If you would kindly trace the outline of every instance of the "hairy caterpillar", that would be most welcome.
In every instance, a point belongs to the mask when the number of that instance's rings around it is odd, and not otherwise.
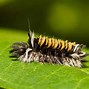
[[[81,49],[85,46],[82,44],[78,44],[75,42],[68,42],[67,40],[65,41],[60,39],[50,38],[49,37],[40,35],[40,36],[36,38],[35,36],[34,38],[34,32],[29,31],[28,36],[29,36],[28,43],[23,42],[19,42],[13,43],[12,47],[11,45],[12,49],[10,52],[11,54],[12,52],[12,57],[18,58],[20,61],[27,62],[31,62],[33,61],[45,63],[45,62],[57,64],[63,64],[69,66],[81,67],[83,66],[82,61],[85,59],[83,59],[86,55],[87,57],[87,53],[82,51]]]

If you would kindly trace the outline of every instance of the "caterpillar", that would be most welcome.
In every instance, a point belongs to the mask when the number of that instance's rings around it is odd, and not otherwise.
[[[24,62],[32,62],[32,61],[45,63],[46,62],[52,64],[57,64],[71,66],[79,67],[83,67],[83,63],[82,62],[84,61],[84,57],[88,56],[87,55],[87,53],[82,51],[82,48],[86,46],[82,44],[78,44],[75,42],[69,42],[67,39],[66,41],[59,39],[52,38],[45,36],[39,35],[41,36],[36,37],[34,36],[34,32],[30,31],[29,30],[28,36],[29,38],[27,43],[23,42],[19,42],[13,43],[11,47],[12,49],[10,50],[11,56],[12,57],[16,58],[21,61]]]

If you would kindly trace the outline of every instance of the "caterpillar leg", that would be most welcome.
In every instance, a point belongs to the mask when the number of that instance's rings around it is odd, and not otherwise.
[[[19,60],[25,62],[29,62],[33,61],[32,57],[31,53],[29,58],[29,52],[33,51],[31,50],[33,49],[27,48],[25,53],[18,58]]]

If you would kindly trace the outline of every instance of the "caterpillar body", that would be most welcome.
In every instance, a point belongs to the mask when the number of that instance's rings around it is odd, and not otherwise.
[[[83,65],[82,61],[83,61],[85,56],[87,56],[87,53],[82,51],[81,49],[85,46],[82,44],[78,44],[75,42],[70,42],[67,40],[65,41],[60,39],[50,38],[49,37],[40,35],[39,37],[35,37],[34,34],[34,32],[29,31],[28,36],[29,36],[28,43],[23,42],[19,42],[13,43],[11,47],[12,47],[11,51],[9,52],[12,53],[12,57],[18,58],[20,61],[27,62],[31,62],[33,61],[45,63],[46,62],[56,64],[61,64],[61,65],[63,64],[69,66],[82,67]]]

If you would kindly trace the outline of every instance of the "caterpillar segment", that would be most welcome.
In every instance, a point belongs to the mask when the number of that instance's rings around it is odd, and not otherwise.
[[[51,38],[52,42],[52,48],[54,46],[55,42],[54,43],[54,38]]]
[[[54,49],[59,49],[60,51],[63,50],[67,50],[69,53],[69,51],[73,51],[73,47],[75,47],[76,43],[77,42],[70,42],[66,41],[68,40],[64,41],[60,39],[50,38],[43,36],[43,38],[41,34],[38,38],[38,43],[40,46],[41,47],[43,45],[47,46],[47,48],[51,48],[50,47]]]
[[[56,38],[54,41],[53,49],[54,48],[55,50],[58,46],[58,42]]]

